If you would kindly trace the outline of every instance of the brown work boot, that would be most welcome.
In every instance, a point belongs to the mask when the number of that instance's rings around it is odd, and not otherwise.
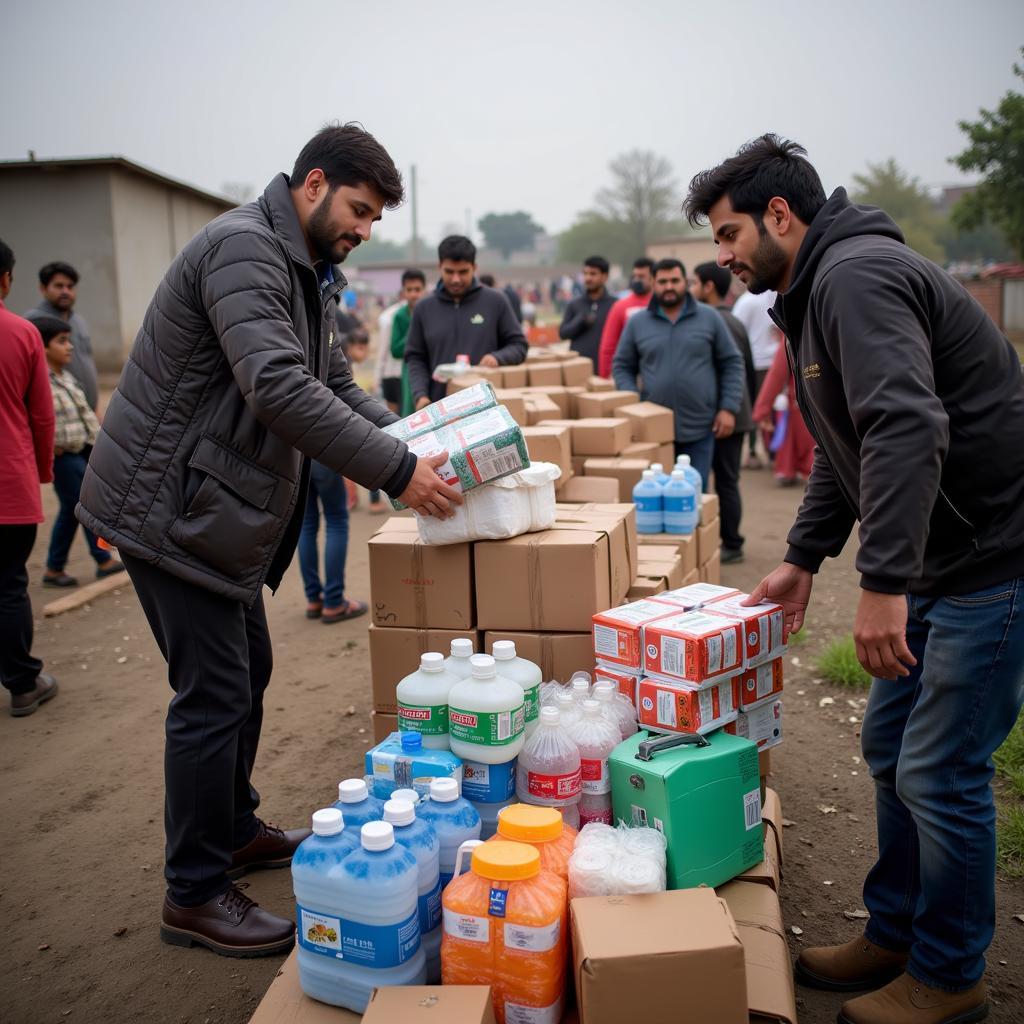
[[[12,694],[10,700],[10,714],[14,717],[23,717],[33,714],[41,704],[50,700],[57,695],[59,688],[56,680],[50,674],[42,673],[36,678],[35,685],[32,690],[22,694]]]
[[[233,854],[232,865],[227,873],[229,878],[237,878],[252,870],[267,868],[284,868],[290,865],[294,852],[301,842],[311,834],[311,830],[306,828],[284,831],[257,819],[258,831],[254,839],[244,847]]]
[[[844,1003],[837,1019],[838,1024],[972,1024],[988,1016],[987,990],[984,981],[963,992],[949,992],[927,986],[906,972],[882,988]]]
[[[899,975],[906,966],[909,954],[889,951],[872,943],[863,935],[842,945],[807,948],[800,953],[794,969],[794,975],[797,982],[813,988],[842,992],[878,988]]]
[[[221,955],[233,957],[253,957],[271,955],[287,951],[294,943],[295,928],[293,922],[266,912],[241,891],[247,883],[229,889],[198,907],[181,907],[165,897],[160,935],[165,943],[189,947],[196,944],[204,946]]]

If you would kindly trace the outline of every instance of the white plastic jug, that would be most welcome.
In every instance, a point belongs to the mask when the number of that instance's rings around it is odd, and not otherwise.
[[[463,679],[472,677],[472,668],[471,659],[474,653],[472,640],[465,638],[456,638],[451,641],[450,650],[450,655],[445,661],[445,667],[448,672]]]
[[[677,457],[675,468],[683,471],[684,475],[689,483],[694,487],[696,494],[696,499],[697,509],[701,506],[704,489],[704,482],[700,473],[696,468],[692,466],[690,455],[682,454]]]
[[[480,816],[472,805],[459,795],[459,785],[454,779],[444,778],[431,781],[429,799],[423,800],[417,805],[417,816],[431,825],[437,834],[440,845],[439,862],[442,888],[452,878],[459,846],[465,841],[480,839],[481,825]]]
[[[494,657],[479,654],[472,657],[473,677],[454,684],[449,693],[449,725],[451,751],[462,758],[485,763],[504,763],[519,755],[524,739],[524,691],[520,685],[497,675]]]
[[[696,491],[681,469],[675,469],[663,490],[664,532],[682,535],[692,534],[697,527],[699,519],[698,499]]]
[[[572,724],[580,717],[581,711],[580,704],[568,689],[564,688],[562,692],[556,694],[553,705],[559,712],[562,726],[568,732]]]
[[[397,685],[398,726],[401,732],[416,732],[421,735],[423,746],[430,749],[449,749],[448,696],[452,687],[461,677],[446,670],[444,657],[441,653],[429,652],[421,655],[419,669],[403,678]]]
[[[522,687],[524,695],[524,731],[526,740],[537,730],[540,705],[540,688],[543,677],[540,667],[528,660],[518,656],[514,641],[503,640],[492,643],[492,655],[495,660],[497,674],[518,684]]]
[[[593,690],[593,696],[602,706],[610,720],[614,721],[623,740],[636,733],[639,729],[636,712],[629,700],[620,694],[615,683],[610,680],[602,680],[595,684]]]
[[[637,532],[641,534],[655,534],[663,532],[663,505],[662,486],[658,483],[653,469],[643,470],[641,480],[633,487],[632,496],[636,510]]]
[[[380,820],[383,813],[383,802],[370,794],[364,778],[353,778],[341,781],[338,786],[338,800],[333,806],[344,813],[346,824],[358,828],[367,822]]]
[[[564,809],[578,804],[581,793],[581,760],[579,750],[562,725],[560,712],[554,707],[546,707],[541,711],[539,727],[532,737],[528,739],[518,759],[516,789],[520,802]]]
[[[579,749],[581,760],[581,798],[578,806],[581,824],[586,824],[591,821],[600,821],[610,825],[612,817],[611,796],[611,784],[608,760],[609,754],[621,741],[618,728],[602,715],[600,702],[588,698],[582,702],[582,716],[570,726],[570,735]]]

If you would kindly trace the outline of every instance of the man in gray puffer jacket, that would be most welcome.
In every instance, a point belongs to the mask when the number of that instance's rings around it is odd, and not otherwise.
[[[335,265],[370,235],[372,224],[403,200],[402,179],[386,151],[365,130],[349,125],[322,129],[301,151],[290,179],[279,174],[256,202],[237,208],[207,225],[178,255],[156,291],[109,407],[84,480],[77,515],[88,528],[118,547],[167,664],[174,695],[166,718],[166,876],[168,884],[160,932],[165,941],[188,946],[197,942],[225,955],[248,956],[281,952],[293,943],[294,924],[263,911],[229,881],[255,867],[285,867],[307,830],[274,830],[254,815],[260,800],[250,781],[262,722],[262,697],[273,663],[261,588],[276,589],[293,555],[305,506],[311,458],[369,488],[380,488],[424,514],[445,515],[459,496],[440,482],[433,468],[443,459],[421,460],[379,429],[398,418],[356,386],[333,330],[337,296],[347,283]]]

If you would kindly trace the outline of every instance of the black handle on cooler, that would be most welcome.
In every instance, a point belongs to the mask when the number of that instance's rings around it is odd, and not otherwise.
[[[699,747],[711,746],[709,742],[703,735],[695,733],[680,733],[669,735],[662,735],[655,739],[648,739],[640,743],[635,758],[644,761],[651,761],[656,753],[682,745],[693,745]]]

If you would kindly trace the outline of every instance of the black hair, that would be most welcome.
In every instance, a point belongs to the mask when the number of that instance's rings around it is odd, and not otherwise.
[[[684,278],[686,277],[685,265],[679,260],[672,257],[667,257],[657,261],[653,268],[653,273],[655,276],[660,272],[678,269]]]
[[[719,266],[715,261],[709,261],[697,265],[693,271],[703,284],[712,281],[719,298],[724,299],[728,294],[731,286],[732,274],[727,268]]]
[[[15,257],[13,251],[7,244],[0,240],[0,276],[7,273],[12,272],[15,264]]]
[[[481,274],[479,278],[480,283],[488,287],[495,287],[495,279],[493,275],[489,274]]]
[[[438,262],[446,261],[476,263],[477,249],[468,237],[456,235],[450,235],[443,239],[438,247]]]
[[[810,223],[827,200],[818,172],[806,158],[806,150],[797,143],[770,133],[743,144],[735,155],[714,168],[700,172],[691,180],[682,211],[691,225],[698,226],[708,215],[711,208],[723,197],[727,197],[736,212],[751,215],[760,225],[770,200],[777,196],[786,200],[794,214],[806,224]]]
[[[49,262],[41,268],[39,272],[39,281],[44,287],[48,285],[54,277],[60,274],[69,278],[73,284],[77,284],[79,280],[79,273],[69,264],[62,261]]]
[[[29,318],[39,331],[43,340],[44,346],[48,345],[58,334],[71,332],[69,323],[60,318],[49,315],[40,315]]]
[[[383,197],[385,209],[396,209],[404,200],[404,188],[401,175],[390,156],[380,143],[358,123],[326,125],[304,146],[297,158],[291,176],[290,183],[292,188],[299,188],[312,170],[321,168],[331,191],[340,186],[353,187],[366,184],[372,187]]]
[[[598,269],[601,273],[608,274],[610,270],[610,265],[607,259],[598,255],[587,257],[583,262],[583,266]]]
[[[635,259],[632,265],[633,269],[647,268],[653,273],[655,265],[655,261],[649,257],[643,256]]]
[[[414,268],[410,268],[403,271],[401,278],[401,283],[403,286],[409,281],[415,280],[419,281],[425,285],[426,281],[425,275],[421,270]]]

